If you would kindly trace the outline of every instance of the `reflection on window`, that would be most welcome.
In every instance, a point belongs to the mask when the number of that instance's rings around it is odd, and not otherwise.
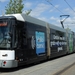
[[[10,46],[10,41],[9,28],[9,24],[7,20],[0,20],[0,48],[9,48]]]

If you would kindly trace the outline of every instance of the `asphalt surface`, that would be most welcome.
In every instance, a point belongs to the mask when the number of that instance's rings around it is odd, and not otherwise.
[[[75,54],[72,54],[67,56],[61,57],[61,58],[53,59],[53,60],[50,60],[39,64],[33,65],[32,66],[28,66],[28,67],[26,66],[26,67],[25,66],[24,67],[22,66],[21,68],[18,67],[18,68],[15,68],[15,69],[6,69],[5,73],[4,71],[1,71],[1,69],[0,69],[0,75],[75,75],[75,65],[74,64],[75,64]],[[72,74],[70,74],[70,73],[72,73]],[[71,72],[69,73],[69,72]],[[74,65],[74,66],[73,65]],[[73,67],[72,66],[73,66]],[[23,67],[23,68],[22,67]],[[66,69],[65,69],[66,68]],[[4,69],[3,69],[4,70]],[[73,69],[73,70],[72,69]],[[69,74],[68,73],[69,73]]]
[[[56,75],[75,75],[75,63],[73,63],[73,64],[60,71],[55,74]]]
[[[75,65],[73,66],[61,74],[59,75],[75,75]]]

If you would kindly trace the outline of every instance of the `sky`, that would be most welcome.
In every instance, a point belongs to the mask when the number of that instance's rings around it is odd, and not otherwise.
[[[75,0],[24,0],[23,2],[24,6],[23,11],[24,14],[26,10],[32,9],[31,14],[30,12],[30,16],[34,17],[47,22],[54,25],[61,27],[62,27],[60,21],[63,21],[64,19],[64,28],[69,28],[73,31],[75,32]],[[8,4],[10,0],[0,0],[0,15],[2,15],[2,13],[5,13],[5,6],[7,6],[7,4]],[[65,16],[59,17],[62,15],[69,15],[69,16],[70,17],[66,18],[68,16]]]

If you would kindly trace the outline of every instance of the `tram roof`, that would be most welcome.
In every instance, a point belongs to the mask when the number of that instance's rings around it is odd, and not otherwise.
[[[46,22],[33,17],[27,15],[22,13],[23,14],[14,14],[4,15],[7,16],[14,16],[17,20],[25,22],[25,21],[39,25],[47,27],[45,26],[48,24],[50,28],[64,32],[66,31],[66,30],[60,27],[54,25]]]

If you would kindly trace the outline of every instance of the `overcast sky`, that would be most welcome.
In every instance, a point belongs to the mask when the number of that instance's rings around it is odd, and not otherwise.
[[[73,31],[75,31],[75,0],[24,0],[23,2],[24,6],[23,13],[27,10],[32,9],[32,12],[29,14],[34,17],[42,20],[47,22],[61,27],[60,20],[60,15],[69,15],[71,16],[67,18],[64,22],[64,26],[65,28],[68,27]],[[9,1],[10,0],[0,0],[0,16],[4,11],[5,13],[5,6],[7,6],[7,5]],[[62,16],[61,20],[66,17],[67,16],[63,17]]]

